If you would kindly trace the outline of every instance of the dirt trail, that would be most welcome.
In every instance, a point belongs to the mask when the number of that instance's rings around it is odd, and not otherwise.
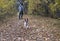
[[[23,27],[23,23],[24,19],[20,20],[19,21],[17,17],[14,17],[5,23],[3,23],[0,27],[1,28],[0,31],[0,41],[60,41],[60,28],[59,30],[60,25],[59,27],[60,23],[57,22],[58,20],[45,17],[34,16],[30,15],[24,15],[24,18],[28,17],[29,19],[29,27],[31,28],[26,29]]]

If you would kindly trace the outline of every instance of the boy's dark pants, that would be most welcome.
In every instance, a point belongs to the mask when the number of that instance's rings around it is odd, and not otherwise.
[[[19,14],[19,19],[22,19],[23,17],[23,12],[22,10]]]

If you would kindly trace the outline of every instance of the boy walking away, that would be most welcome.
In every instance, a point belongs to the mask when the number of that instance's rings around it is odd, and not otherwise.
[[[21,3],[18,8],[19,10],[19,19],[22,19],[23,17],[23,12],[24,10],[23,3]]]

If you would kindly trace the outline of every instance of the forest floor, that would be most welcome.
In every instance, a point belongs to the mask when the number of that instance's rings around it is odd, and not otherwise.
[[[23,19],[19,20],[17,16],[14,17],[5,22],[1,25],[1,22],[0,25],[0,41],[60,41],[60,20],[50,18],[46,17],[38,16],[28,15],[24,15],[24,18]],[[28,16],[29,22],[29,28],[28,29],[24,28],[23,23],[25,17],[26,19]]]

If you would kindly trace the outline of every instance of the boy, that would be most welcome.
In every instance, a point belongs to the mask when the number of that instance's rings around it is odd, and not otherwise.
[[[18,8],[19,10],[19,19],[23,18],[23,12],[24,10],[23,3],[21,3]]]

